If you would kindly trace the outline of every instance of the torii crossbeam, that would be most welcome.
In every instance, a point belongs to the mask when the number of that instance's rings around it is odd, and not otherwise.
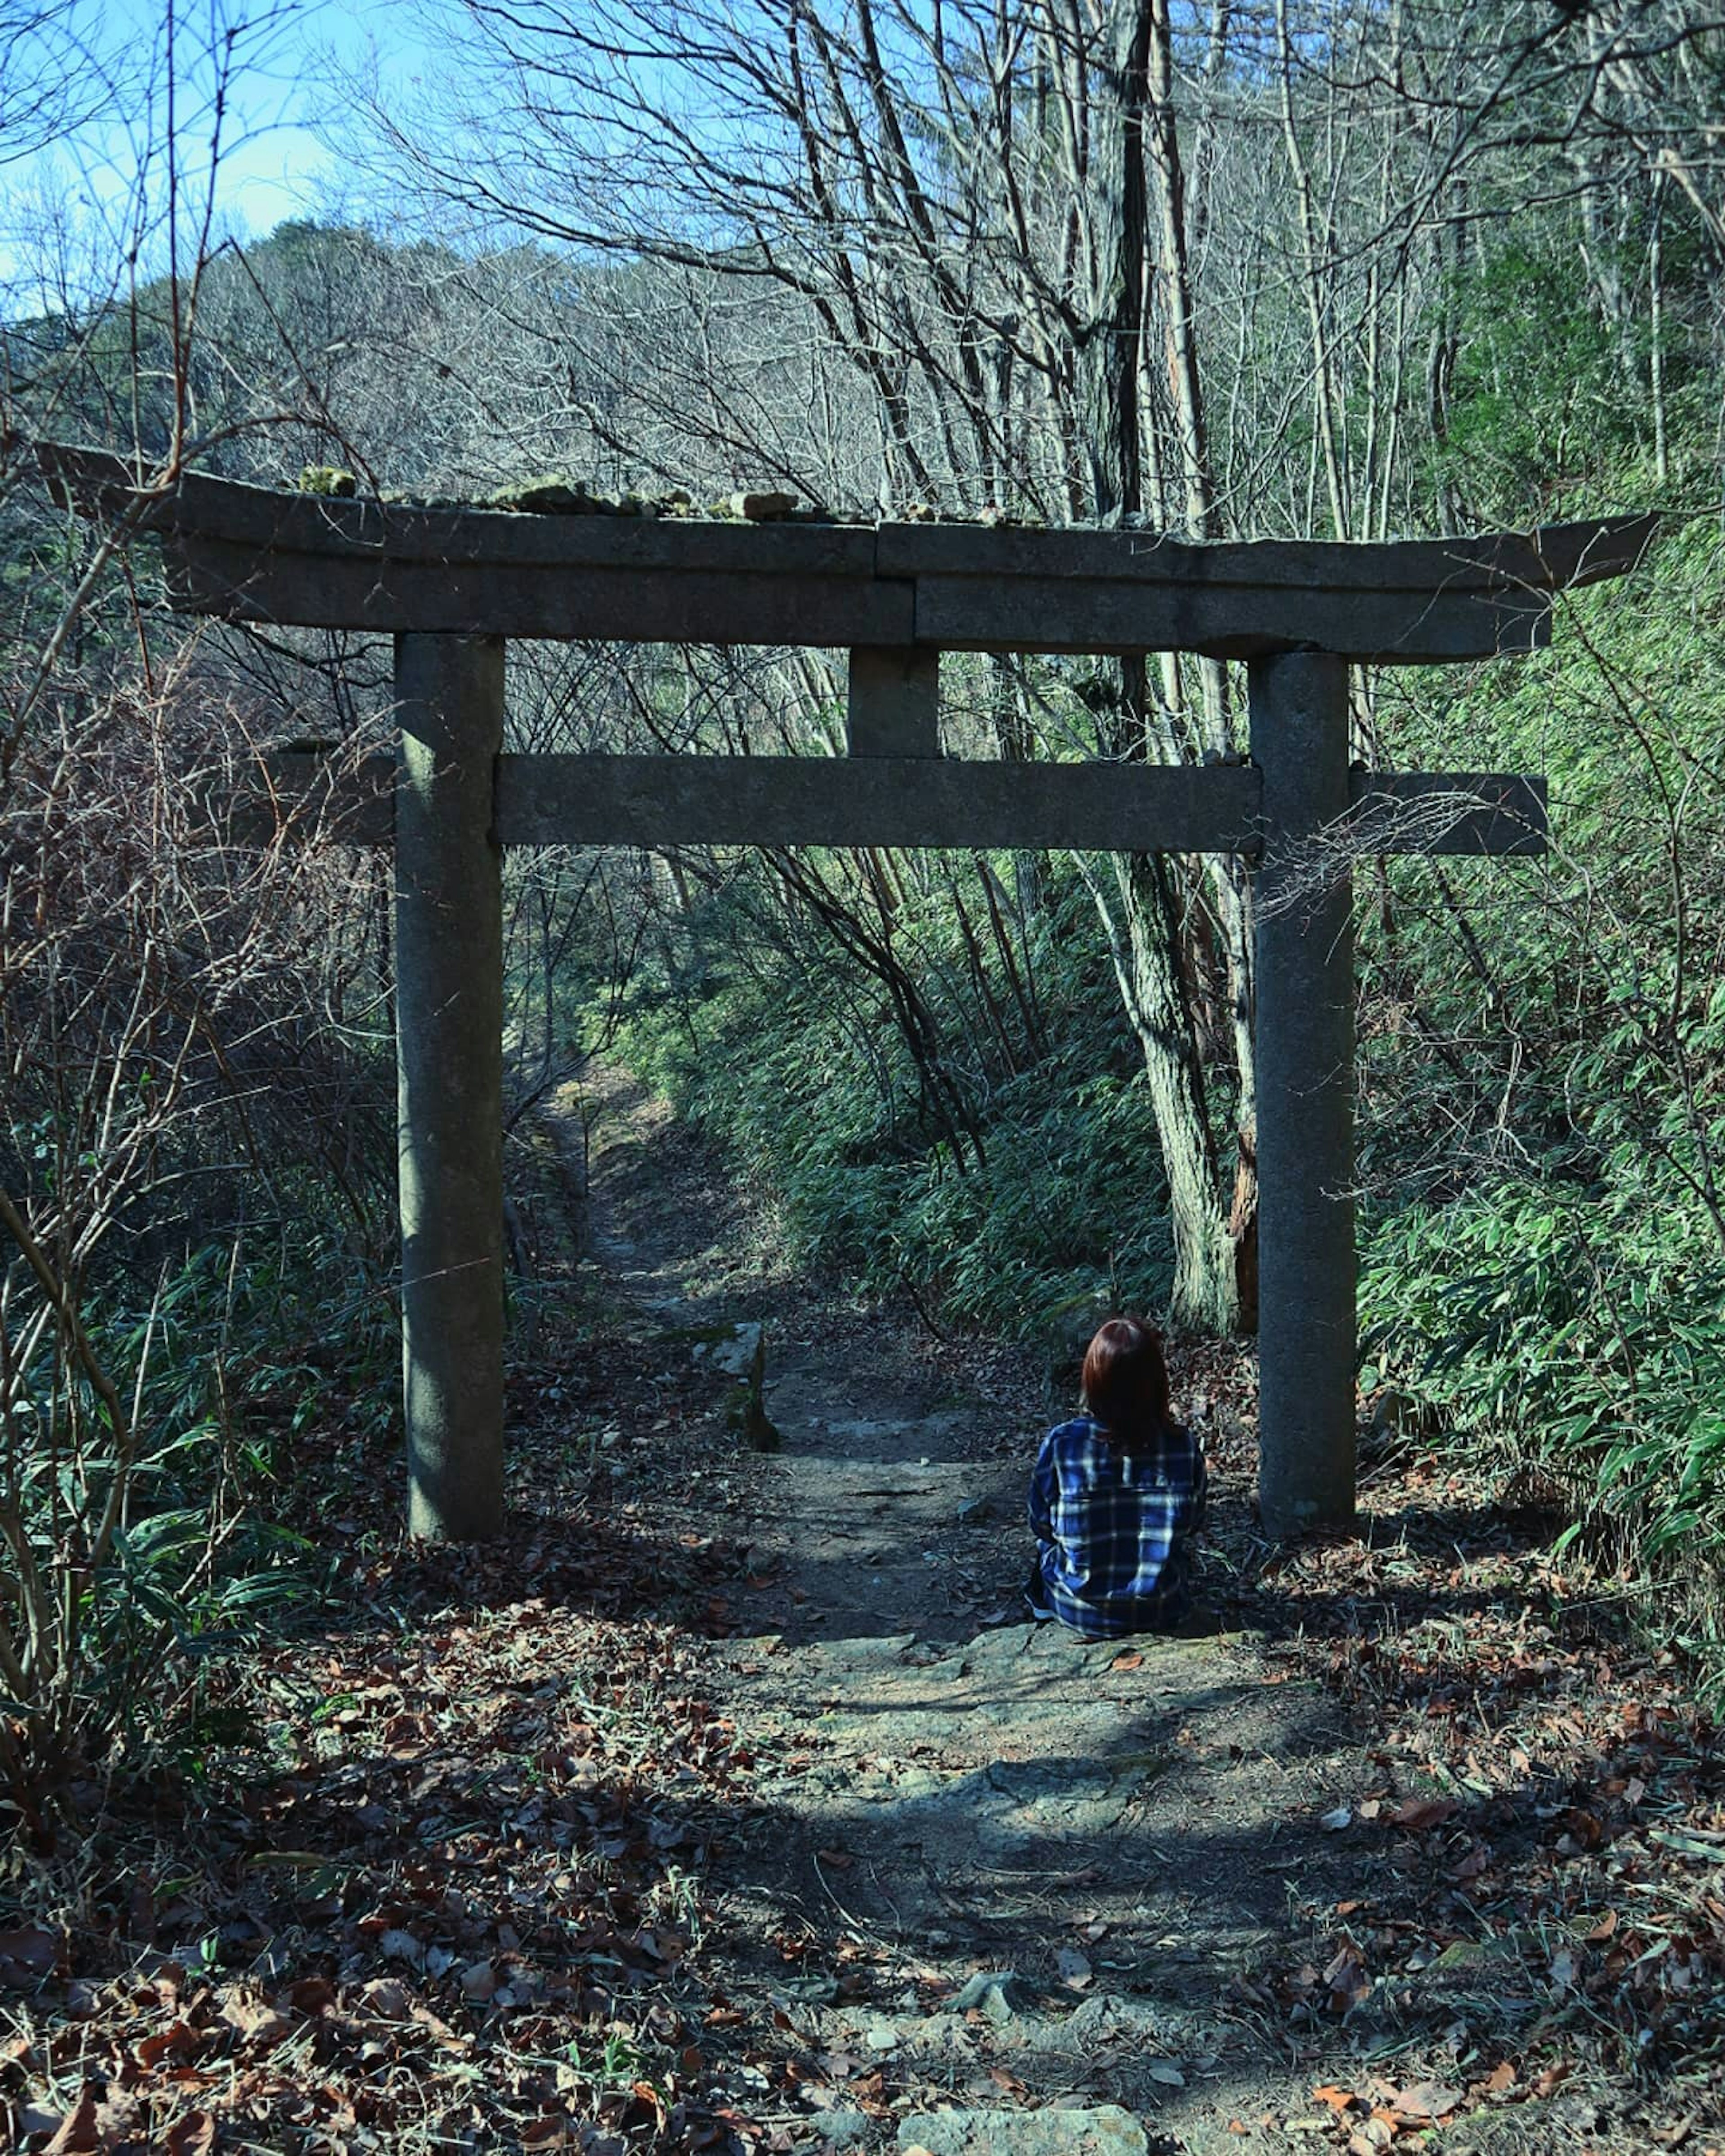
[[[308,497],[191,474],[153,489],[103,452],[39,449],[47,476],[84,514],[161,536],[173,604],[233,621],[393,632],[400,750],[352,779],[286,756],[261,761],[255,801],[272,829],[285,807],[314,801],[333,835],[394,845],[404,1382],[413,1531],[454,1539],[495,1533],[504,1505],[501,847],[510,844],[942,845],[1242,853],[1256,864],[1260,1507],[1273,1532],[1347,1523],[1354,1507],[1355,1264],[1353,1195],[1353,963],[1347,847],[1314,891],[1312,844],[1354,825],[1362,850],[1535,853],[1545,847],[1544,780],[1510,775],[1359,773],[1348,767],[1348,665],[1431,664],[1532,650],[1548,641],[1554,593],[1631,568],[1653,535],[1651,517],[1565,525],[1523,535],[1371,545],[1281,542],[1194,546],[1142,532],[790,521],[763,524],[562,516]],[[839,646],[851,653],[846,757],[526,756],[502,752],[505,638]],[[1242,767],[965,761],[942,756],[937,713],[941,651],[1131,654],[1177,649],[1248,661],[1250,762]]]

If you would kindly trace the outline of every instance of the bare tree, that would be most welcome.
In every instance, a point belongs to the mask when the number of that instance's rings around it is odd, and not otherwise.
[[[586,367],[589,439],[610,452],[763,475],[834,505],[1138,519],[1211,536],[1223,528],[1204,417],[1173,20],[1165,0],[1102,8],[958,6],[931,18],[869,0],[844,13],[802,4],[506,10],[475,0],[449,17],[470,99],[408,116],[372,105],[372,125],[393,174],[459,230],[526,234],[561,249],[591,318],[634,291],[685,303],[676,333],[608,362],[630,392],[608,411]],[[1177,879],[1147,860],[1089,880],[1122,963],[1115,975],[1143,1056],[1177,1206],[1180,1320],[1229,1326],[1239,1307],[1233,1255],[1250,1220],[1250,929],[1244,879],[1223,866],[1206,875],[1215,941],[1192,946]],[[1201,669],[1195,701],[1178,667],[1162,668],[1153,696],[1142,665],[1127,663],[1100,749],[1106,754],[1172,758],[1233,747],[1224,671]],[[1243,1173],[1233,1215],[1214,1149],[1188,983],[1214,951],[1225,974]],[[1001,748],[1021,752],[1040,717],[1010,696],[999,706]],[[1217,11],[1207,52],[1212,77],[1226,55],[1225,10]],[[1057,732],[1086,716],[1076,701],[1055,718]],[[643,420],[644,454],[618,422]]]

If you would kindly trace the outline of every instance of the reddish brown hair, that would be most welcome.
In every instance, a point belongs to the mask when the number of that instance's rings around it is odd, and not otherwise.
[[[1159,1333],[1139,1318],[1127,1317],[1108,1320],[1095,1334],[1085,1357],[1082,1376],[1083,1399],[1090,1413],[1117,1449],[1127,1453],[1147,1440],[1169,1420],[1169,1389]]]

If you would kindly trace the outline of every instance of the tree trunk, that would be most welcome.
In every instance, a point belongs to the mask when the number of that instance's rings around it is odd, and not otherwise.
[[[1168,1184],[1176,1265],[1169,1317],[1175,1327],[1229,1333],[1238,1322],[1238,1303],[1232,1241],[1220,1203],[1218,1163],[1205,1110],[1202,1079],[1194,1051],[1193,1020],[1178,971],[1175,899],[1168,866],[1158,856],[1134,855],[1117,864],[1117,879],[1127,927],[1126,973],[1120,984],[1142,1051],[1157,1121]]]
[[[1105,930],[1122,1000],[1142,1055],[1168,1185],[1175,1262],[1169,1320],[1178,1329],[1226,1333],[1236,1328],[1240,1307],[1234,1243],[1220,1200],[1217,1158],[1204,1106],[1202,1077],[1194,1045],[1194,1030],[1177,961],[1178,918],[1168,865],[1157,855],[1114,856],[1112,894],[1081,856],[1078,863]]]

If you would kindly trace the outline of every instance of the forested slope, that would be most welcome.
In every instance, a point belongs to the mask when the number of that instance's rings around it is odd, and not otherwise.
[[[1486,529],[1656,505],[1666,534],[1635,578],[1563,603],[1549,654],[1472,669],[1362,675],[1353,692],[1358,751],[1377,766],[1548,773],[1555,847],[1543,863],[1358,862],[1367,1385],[1430,1407],[1442,1437],[1548,1470],[1602,1561],[1675,1568],[1707,1632],[1719,1534],[1725,1215],[1715,1161],[1724,992],[1716,715],[1725,696],[1725,567],[1721,554],[1722,33],[1692,6],[1175,8],[629,9],[467,8],[425,31],[453,41],[411,110],[350,85],[330,106],[355,206],[240,248],[203,234],[15,303],[5,331],[9,427],[135,449],[146,481],[196,466],[292,485],[305,465],[350,468],[363,487],[485,498],[548,472],[581,479],[621,515],[675,486],[700,503],[762,485],[846,513],[1137,524],[1194,536],[1383,537]],[[388,737],[388,652],[367,639],[189,630],[162,611],[148,547],[113,552],[55,511],[9,453],[3,506],[8,693],[3,769],[8,1312],[3,1513],[18,1573],[3,1652],[20,1712],[0,1748],[18,1802],[197,1702],[202,1659],[316,1565],[282,1525],[295,1431],[340,1409],[354,1464],[390,1457],[393,1225],[388,865],[316,847],[235,855],[204,805],[254,742],[305,737],[356,754]],[[1046,1338],[1105,1301],[1144,1304],[1194,1332],[1249,1324],[1255,1221],[1250,880],[1226,860],[740,853],[516,856],[509,864],[511,1153],[525,1220],[537,1107],[597,1050],[623,1054],[718,1140],[771,1199],[786,1250],[880,1294],[911,1293],[932,1324]],[[511,654],[511,746],[830,752],[841,738],[842,654],[518,646]],[[1246,752],[1241,683],[1224,664],[949,660],[942,723],[954,754],[1195,759]],[[137,1691],[162,1654],[185,1684]]]

